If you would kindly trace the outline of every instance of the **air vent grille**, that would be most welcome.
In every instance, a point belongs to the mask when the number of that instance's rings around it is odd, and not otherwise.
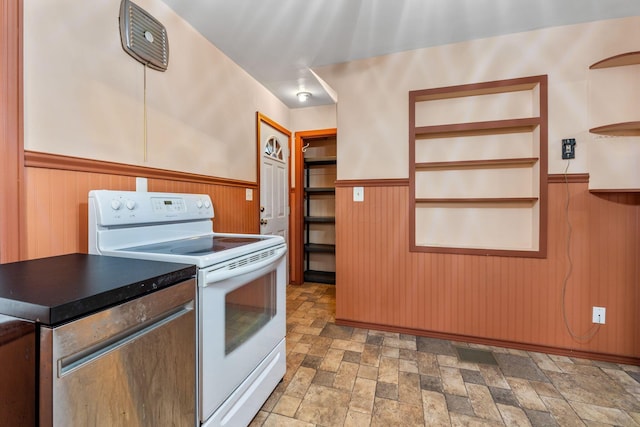
[[[247,256],[245,256],[229,264],[227,267],[228,270],[232,270],[249,265],[253,264],[274,256],[276,253],[275,249],[271,249],[269,250],[263,251]]]
[[[136,4],[128,0],[122,0],[120,12],[120,30],[123,49],[130,55],[140,62],[147,65],[151,68],[161,71],[165,71],[167,69],[169,57],[168,36],[165,28],[161,23]]]

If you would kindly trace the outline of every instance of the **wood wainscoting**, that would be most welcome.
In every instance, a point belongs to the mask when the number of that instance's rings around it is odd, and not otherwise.
[[[547,257],[540,259],[511,257],[409,252],[409,185],[398,180],[338,181],[336,193],[337,274],[336,291],[336,321],[341,324],[540,351],[634,364],[640,364],[640,329],[637,324],[640,300],[640,193],[589,193],[587,175],[575,177],[549,176]],[[593,306],[606,307],[606,324],[595,327],[591,322]],[[364,202],[353,202],[353,186],[365,186]],[[593,337],[578,338],[590,332],[594,331]],[[567,191],[570,197],[567,210]]]
[[[77,252],[86,253],[88,246],[87,236],[88,218],[88,192],[93,189],[136,190],[135,176],[148,177],[148,191],[164,192],[210,194],[215,210],[214,228],[215,232],[258,233],[258,200],[246,201],[246,188],[257,189],[256,183],[236,181],[128,165],[40,153],[26,152],[25,157],[25,208],[26,238],[23,259],[31,259]]]

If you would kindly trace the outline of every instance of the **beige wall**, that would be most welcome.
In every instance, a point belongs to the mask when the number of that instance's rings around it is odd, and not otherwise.
[[[290,117],[291,129],[294,134],[292,137],[292,150],[290,159],[292,175],[290,178],[291,187],[296,187],[295,166],[297,162],[295,144],[295,132],[308,131],[324,129],[336,128],[336,105],[321,106],[293,109],[290,112]]]
[[[321,129],[336,128],[336,105],[328,105],[326,106],[321,106],[304,108],[292,109],[290,115],[292,131],[305,131]]]
[[[160,0],[137,0],[137,4],[144,8],[167,28],[170,53],[168,71],[147,70],[146,83],[147,137],[147,159],[144,153],[144,67],[124,52],[121,46],[119,28],[119,0],[64,0],[48,1],[24,0],[24,73],[25,149],[30,150],[174,170],[248,181],[256,181],[256,110],[285,126],[289,127],[289,110],[267,90],[199,34]]]
[[[640,188],[640,142],[638,137],[603,138],[589,133],[587,129],[601,125],[603,111],[619,111],[620,121],[628,120],[629,112],[638,117],[632,101],[627,103],[630,93],[638,93],[638,87],[622,89],[604,88],[605,92],[628,94],[625,102],[615,101],[601,109],[603,101],[595,96],[603,90],[596,87],[599,71],[589,69],[590,65],[609,56],[638,50],[640,35],[640,17],[628,18],[547,29],[406,52],[319,68],[314,71],[336,90],[340,101],[337,109],[338,141],[338,179],[408,178],[408,91],[414,90],[545,74],[549,75],[549,173],[563,173],[567,162],[560,159],[560,146],[562,138],[577,138],[577,158],[570,163],[569,173],[591,173],[592,188]],[[633,81],[640,64],[615,72],[631,76],[624,81]],[[619,78],[605,78],[605,84],[619,85]]]

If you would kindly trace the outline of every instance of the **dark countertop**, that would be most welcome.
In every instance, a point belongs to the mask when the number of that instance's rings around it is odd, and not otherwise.
[[[196,269],[193,265],[84,254],[71,254],[59,256],[4,264],[0,265],[0,313],[53,326],[149,293],[172,285],[195,276]]]

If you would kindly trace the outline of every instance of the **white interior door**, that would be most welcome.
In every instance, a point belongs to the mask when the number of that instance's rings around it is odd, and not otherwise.
[[[260,224],[261,234],[282,235],[288,244],[288,175],[287,152],[288,138],[278,132],[261,132],[262,160],[261,166],[260,197]]]

